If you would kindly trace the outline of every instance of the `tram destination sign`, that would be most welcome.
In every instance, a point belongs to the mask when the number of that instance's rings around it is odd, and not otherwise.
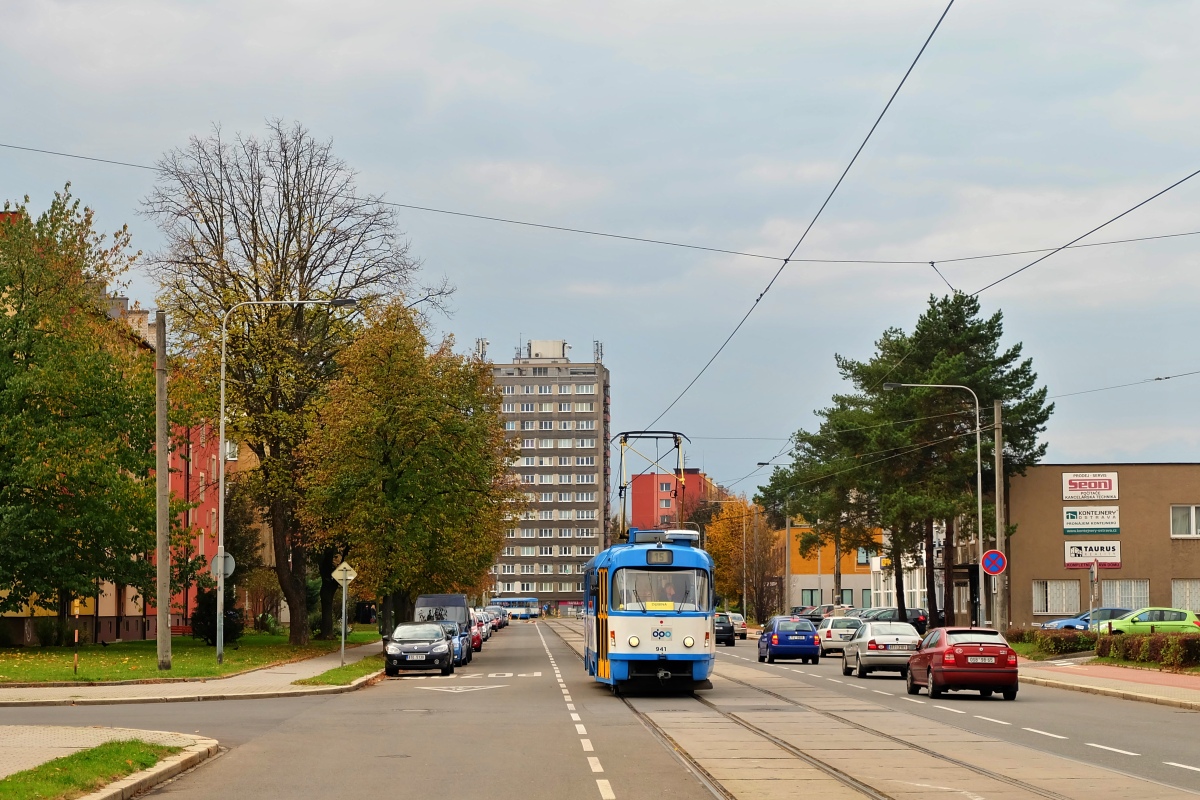
[[[1079,507],[1063,507],[1063,532],[1068,535],[1085,534],[1120,534],[1119,506],[1079,506]]]
[[[1118,472],[1099,472],[1071,473],[1062,473],[1063,487],[1063,501],[1118,500]]]
[[[1090,569],[1095,561],[1100,569],[1116,569],[1121,567],[1121,547],[1119,541],[1069,541],[1064,543],[1065,553],[1065,569]]]

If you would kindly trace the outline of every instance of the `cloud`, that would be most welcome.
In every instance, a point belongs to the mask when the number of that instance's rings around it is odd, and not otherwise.
[[[605,194],[610,188],[609,180],[586,169],[570,169],[547,163],[515,161],[482,161],[462,164],[458,167],[458,179],[466,183],[466,191],[500,202],[555,209],[566,205],[595,200]]]

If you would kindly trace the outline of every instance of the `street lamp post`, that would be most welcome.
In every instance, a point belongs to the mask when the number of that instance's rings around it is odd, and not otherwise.
[[[225,434],[226,422],[226,359],[227,325],[230,315],[239,308],[256,305],[324,305],[336,308],[356,307],[357,301],[349,298],[337,298],[330,300],[255,300],[236,303],[227,310],[222,317],[219,395],[219,429],[218,536],[217,554],[215,558],[217,585],[216,610],[216,652],[218,665],[223,663],[224,639],[225,537],[225,477],[227,453]]]
[[[983,626],[983,595],[985,587],[982,559],[984,545],[982,479],[982,457],[980,429],[980,406],[978,397],[972,389],[963,385],[898,383],[883,383],[883,389],[889,391],[899,388],[924,388],[957,389],[970,392],[975,404],[975,432],[977,455],[977,533],[979,544],[979,557],[977,561],[977,576],[978,588],[975,607],[975,621],[978,626]],[[944,598],[944,602],[953,602],[951,598]],[[927,598],[931,604],[934,598]],[[933,565],[926,565],[927,570]]]

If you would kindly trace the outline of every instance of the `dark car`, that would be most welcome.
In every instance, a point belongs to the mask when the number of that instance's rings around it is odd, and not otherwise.
[[[473,645],[470,631],[465,627],[451,621],[442,621],[438,623],[452,636],[454,662],[454,666],[463,666],[471,662],[473,655]]]
[[[1018,690],[1018,671],[1016,654],[997,630],[984,628],[939,628],[929,632],[917,646],[917,650],[909,659],[906,680],[909,695],[918,694],[921,687],[926,687],[931,698],[938,698],[946,691],[977,690],[984,697],[990,697],[994,691],[1000,691],[1005,700],[1015,700]]]
[[[809,619],[799,616],[778,616],[772,618],[764,628],[758,642],[758,661],[763,662],[774,663],[776,658],[800,658],[803,663],[819,664],[821,654],[820,640],[815,627]]]
[[[927,610],[923,608],[906,608],[907,619],[900,619],[898,607],[883,608],[869,618],[878,622],[898,621],[904,621],[914,626],[919,634],[924,635],[929,627],[929,618]]]
[[[717,644],[725,644],[732,647],[736,645],[736,640],[737,636],[734,624],[728,613],[719,612],[714,615],[714,639]]]
[[[443,676],[454,673],[453,636],[437,622],[413,622],[400,624],[384,642],[385,656],[385,671],[388,676],[396,676],[400,669],[440,669]]]

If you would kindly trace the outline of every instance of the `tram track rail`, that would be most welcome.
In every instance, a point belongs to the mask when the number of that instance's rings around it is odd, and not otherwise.
[[[883,739],[958,768],[1048,800],[1072,800],[1068,796],[986,768],[876,729],[827,710],[726,675],[720,675],[720,679],[751,690],[791,706],[802,709],[869,735]],[[690,698],[732,723],[779,748],[790,755],[871,800],[895,800],[894,796],[855,777],[731,712],[702,696],[692,694]],[[638,709],[629,696],[616,696],[649,731],[683,763],[714,796],[723,800],[735,800],[735,796],[648,714]],[[582,656],[553,626],[548,625],[582,662]]]

